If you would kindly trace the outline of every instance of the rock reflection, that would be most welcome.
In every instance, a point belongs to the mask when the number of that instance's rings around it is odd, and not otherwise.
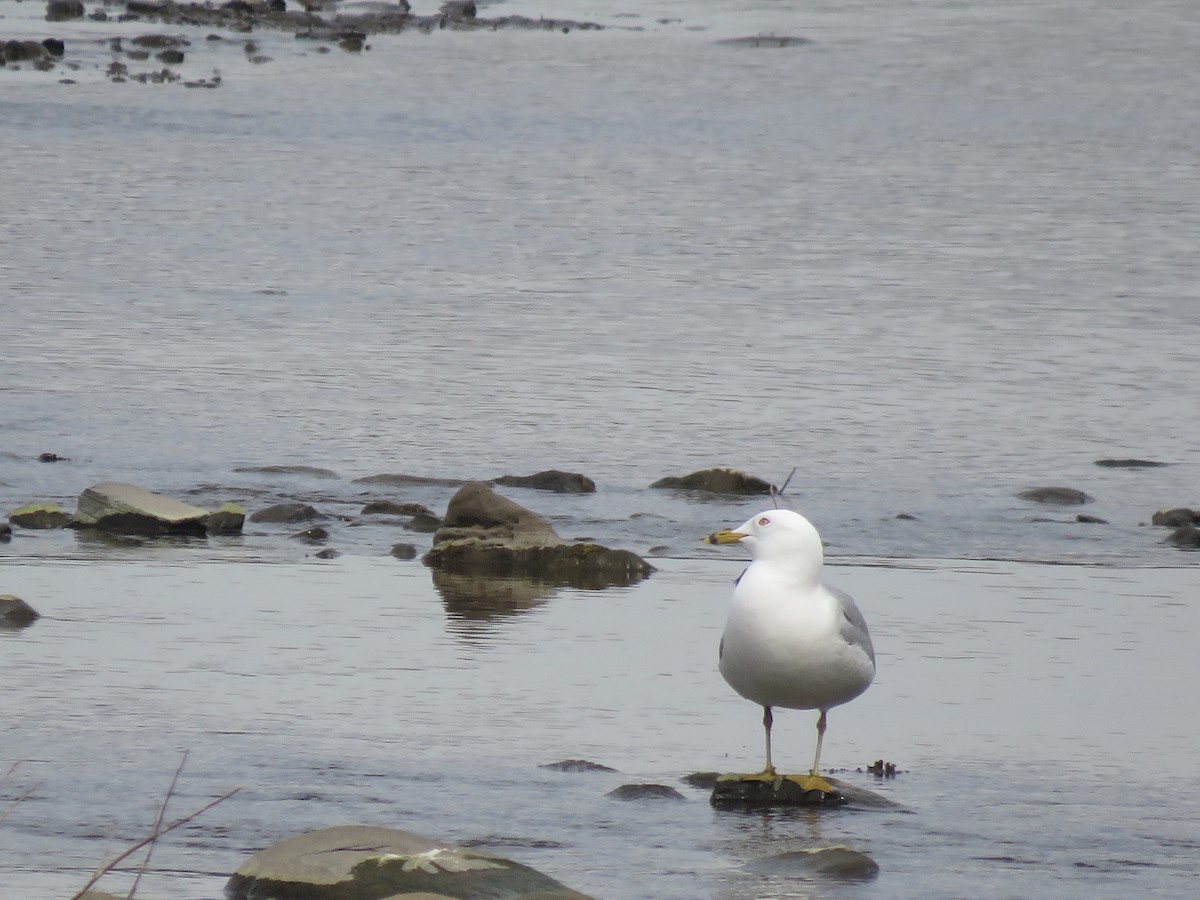
[[[461,634],[470,635],[490,632],[495,620],[525,613],[546,603],[558,593],[559,586],[516,577],[451,573],[443,570],[431,569],[432,584],[445,605],[451,630]]]

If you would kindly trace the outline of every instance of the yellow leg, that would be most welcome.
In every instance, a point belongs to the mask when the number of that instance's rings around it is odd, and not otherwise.
[[[772,760],[771,745],[771,731],[773,723],[773,716],[771,706],[764,706],[764,711],[763,722],[765,733],[765,767],[762,774],[772,776],[776,775]]]

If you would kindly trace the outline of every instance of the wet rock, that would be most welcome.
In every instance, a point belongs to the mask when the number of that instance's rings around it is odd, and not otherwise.
[[[288,524],[325,517],[310,505],[297,502],[289,502],[270,506],[256,511],[250,517],[251,522],[259,523]]]
[[[648,783],[641,784],[625,784],[607,793],[607,797],[624,801],[647,800],[685,800],[686,798],[676,789],[667,785]]]
[[[303,465],[265,465],[263,466],[251,466],[234,468],[234,472],[244,474],[268,474],[307,475],[323,478],[339,478],[338,474],[331,470],[323,468]],[[208,40],[215,38],[219,40],[219,36],[209,36]]]
[[[713,771],[714,772],[697,772],[691,773],[682,777],[681,781],[688,786],[696,788],[710,791],[714,788],[721,773]]]
[[[1182,549],[1200,549],[1200,528],[1189,524],[1182,525],[1172,531],[1166,540],[1171,544]]]
[[[748,495],[771,494],[773,485],[762,479],[731,468],[712,468],[695,472],[682,476],[668,476],[651,483],[650,488],[698,491],[719,494]]]
[[[410,521],[405,524],[406,529],[419,533],[425,533],[432,534],[437,532],[444,524],[440,518],[432,514],[419,514],[412,517]]]
[[[51,0],[47,4],[45,19],[49,21],[67,21],[83,17],[85,13],[84,4],[79,0]]]
[[[26,627],[38,619],[40,615],[22,599],[14,595],[4,593],[0,598],[0,628],[11,629],[17,629]]]
[[[9,40],[0,45],[0,59],[6,64],[26,62],[37,62],[47,58],[49,54],[45,46],[41,42],[30,40]]]
[[[335,559],[341,555],[340,551],[332,548],[325,548],[313,555],[319,559],[326,560]]]
[[[0,543],[7,543],[11,541],[12,537],[12,527],[6,523],[0,523]]]
[[[810,39],[798,36],[778,35],[756,35],[744,37],[724,39],[716,41],[717,45],[751,49],[775,49],[802,46],[811,43]]]
[[[879,874],[879,865],[867,854],[842,846],[794,850],[756,859],[746,864],[745,868],[754,873],[768,875],[786,875],[817,874],[829,877],[850,880],[871,880]]]
[[[788,806],[846,806],[867,809],[901,809],[900,805],[877,793],[828,776],[824,778],[834,789],[834,793],[824,793],[818,790],[807,790],[800,782],[804,776],[780,775],[772,779],[765,779],[759,774],[723,774],[718,777],[710,799],[712,805],[721,808],[750,808]]]
[[[464,483],[461,479],[449,479],[412,475],[399,473],[393,474],[385,473],[353,479],[353,483],[360,484],[379,484],[397,486],[431,486],[458,487]]]
[[[8,518],[11,524],[30,529],[57,529],[67,527],[71,521],[71,516],[54,504],[28,504],[12,511]]]
[[[54,56],[62,56],[64,51],[64,46],[61,40],[49,38],[41,42],[44,48],[49,53]],[[38,460],[44,463],[50,463],[64,461],[69,461],[69,459],[52,452],[44,452],[39,455]]]
[[[1109,524],[1108,520],[1095,516],[1081,513],[1076,515],[1075,521],[1079,523],[1094,524]]]
[[[1151,516],[1151,525],[1176,528],[1187,525],[1200,524],[1200,513],[1190,508],[1170,508],[1157,511]]]
[[[46,38],[41,43],[51,57],[58,59],[63,57],[65,53],[65,44],[61,39],[55,38]],[[53,453],[42,453],[39,457],[39,461],[44,462],[49,462],[70,461],[65,458]]]
[[[360,511],[361,515],[379,515],[408,516],[412,517],[426,515],[435,517],[433,512],[420,503],[384,501],[373,501],[364,505]]]
[[[540,490],[562,493],[594,493],[596,489],[594,481],[583,474],[566,472],[558,470],[546,470],[527,476],[506,475],[495,479],[493,483],[505,486],[525,487]]]
[[[495,493],[485,482],[469,482],[461,487],[450,500],[444,519],[444,528],[457,530],[444,536],[435,537],[435,542],[451,537],[470,536],[503,539],[516,544],[537,545],[561,543],[561,539],[547,521],[537,514],[504,496]],[[463,530],[479,529],[488,534],[470,533],[464,534]]]
[[[223,534],[236,534],[242,532],[246,515],[245,508],[236,503],[228,502],[223,504],[216,510],[210,513],[207,518],[207,530],[210,535]]]
[[[868,772],[878,778],[886,778],[888,779],[896,777],[899,771],[895,763],[890,762],[886,762],[882,759],[879,759],[866,768]]]
[[[175,65],[182,64],[185,58],[185,54],[182,50],[168,49],[155,54],[155,58],[164,63],[170,65]]]
[[[442,528],[434,535],[433,548],[422,558],[425,565],[453,573],[524,578],[539,582],[589,588],[634,584],[655,571],[644,559],[629,551],[611,549],[592,543],[566,543],[542,517],[509,499],[497,494],[484,482],[470,482],[462,487],[450,501]]]
[[[1080,505],[1091,502],[1094,498],[1079,490],[1073,488],[1052,486],[1028,489],[1020,492],[1017,496],[1023,499],[1038,503],[1054,505]]]
[[[1172,464],[1163,462],[1134,458],[1108,458],[1096,460],[1094,464],[1101,467],[1112,468],[1133,469],[1163,467]]]
[[[568,759],[551,763],[541,764],[538,768],[566,773],[598,772],[615,773],[616,769],[597,763],[582,759]]]
[[[322,543],[328,539],[329,533],[327,529],[321,526],[314,526],[290,536],[293,538],[311,544],[318,544]]]
[[[145,34],[131,38],[131,43],[137,46],[151,50],[158,49],[178,49],[190,46],[190,41],[181,36],[162,34]]]
[[[336,900],[390,897],[424,893],[462,898],[521,898],[529,895],[566,900],[588,900],[582,895],[532,868],[500,856],[422,837],[405,831],[366,826],[342,826],[312,832],[289,838],[258,853],[241,865],[227,883],[225,891],[229,900],[276,897],[306,897]]]
[[[417,550],[415,546],[409,543],[397,543],[390,549],[390,555],[401,560],[408,560],[415,559],[417,555]]]
[[[85,489],[80,495],[75,515],[71,523],[72,527],[97,529],[126,534],[150,535],[173,534],[188,534],[201,535],[206,534],[208,511],[132,485],[115,482],[103,482]]]

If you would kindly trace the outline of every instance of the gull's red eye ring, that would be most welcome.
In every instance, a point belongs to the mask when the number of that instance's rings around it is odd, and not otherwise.
[[[759,519],[757,523],[760,527],[764,527],[769,525],[771,521],[768,517],[764,516]]]

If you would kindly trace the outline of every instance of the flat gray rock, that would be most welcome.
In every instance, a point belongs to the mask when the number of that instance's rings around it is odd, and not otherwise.
[[[301,897],[317,900],[374,900],[425,893],[448,898],[560,898],[564,900],[588,900],[586,896],[529,867],[495,855],[434,840],[404,831],[370,826],[338,826],[291,837],[254,855],[239,867],[225,887],[229,900],[268,900]]]
[[[153,535],[164,534],[206,534],[208,511],[162,495],[156,494],[133,485],[116,482],[102,482],[85,489],[80,495],[72,526],[83,528],[94,528],[116,532]]]

